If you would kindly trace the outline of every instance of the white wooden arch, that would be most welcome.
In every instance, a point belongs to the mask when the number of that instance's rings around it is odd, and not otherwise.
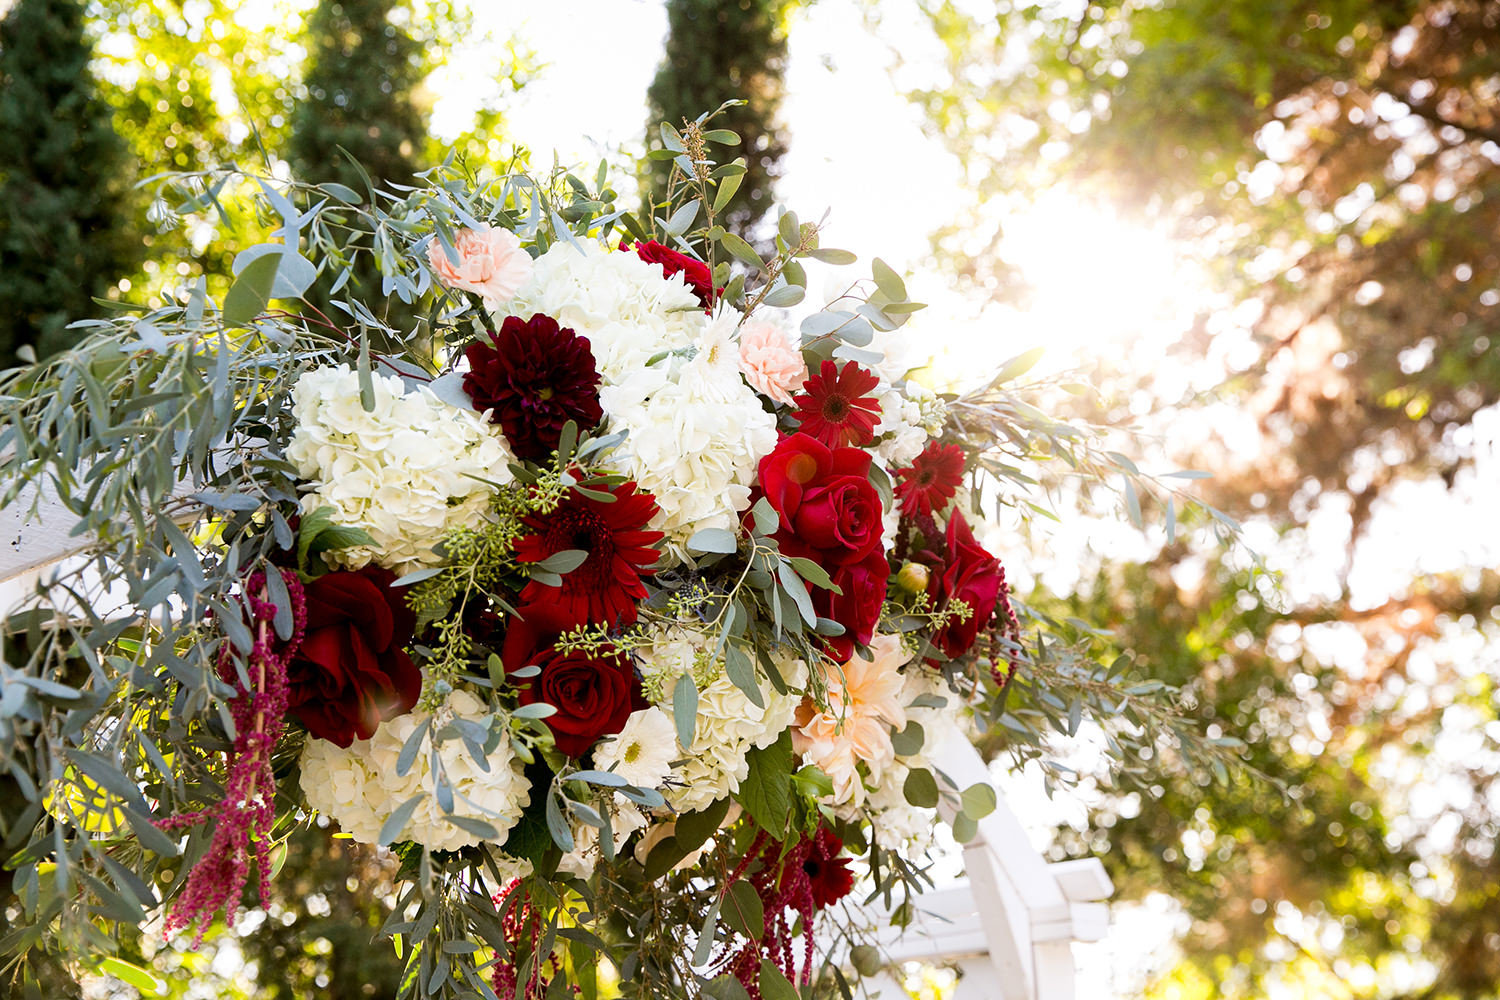
[[[963,850],[966,879],[917,897],[915,918],[907,929],[896,929],[883,922],[878,943],[892,962],[918,961],[956,965],[962,974],[955,1000],[1074,1000],[1076,972],[1072,943],[1103,940],[1110,924],[1106,901],[1114,888],[1098,858],[1049,863],[1032,846],[1023,825],[1002,796],[994,812],[978,822],[978,833]],[[35,517],[28,516],[34,494],[28,492],[0,512],[0,616],[24,598],[49,569],[85,549],[89,538],[69,534],[79,520],[44,492]],[[934,763],[962,788],[991,778],[984,760],[967,740],[946,740]],[[904,995],[890,974],[882,974],[875,986],[887,1000]]]

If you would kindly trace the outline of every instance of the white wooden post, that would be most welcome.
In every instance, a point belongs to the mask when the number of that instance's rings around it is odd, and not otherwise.
[[[956,1000],[1075,1000],[1076,972],[1071,944],[1103,940],[1110,924],[1106,899],[1113,893],[1113,886],[1098,858],[1049,863],[1033,847],[1021,823],[1002,797],[993,813],[978,822],[978,834],[963,848],[967,880],[916,897],[917,915],[907,930],[885,927],[879,938],[884,952],[893,962],[919,961],[957,965],[962,974]],[[970,742],[956,739],[944,741],[933,764],[962,787],[990,779],[987,766]],[[952,805],[942,807],[943,819],[952,820]],[[895,996],[896,982],[888,976],[885,981]]]

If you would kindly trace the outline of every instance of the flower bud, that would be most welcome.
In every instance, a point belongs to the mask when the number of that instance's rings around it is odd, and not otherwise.
[[[930,575],[928,567],[919,563],[907,562],[902,566],[896,578],[897,586],[908,593],[917,594],[924,593],[927,589]]]

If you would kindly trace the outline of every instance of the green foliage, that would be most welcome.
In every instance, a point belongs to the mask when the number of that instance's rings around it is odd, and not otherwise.
[[[322,0],[307,22],[304,93],[295,110],[286,155],[295,177],[313,183],[339,183],[373,205],[372,187],[389,190],[388,185],[411,185],[422,165],[426,131],[425,120],[413,100],[413,91],[425,75],[423,52],[395,15],[407,11],[401,0]],[[381,317],[389,326],[409,333],[418,320],[415,313],[389,294],[379,270],[368,257],[362,257],[352,272],[351,284],[366,302],[386,302]],[[332,299],[331,282],[326,277],[310,297],[313,304],[326,313]],[[371,234],[355,229],[347,237],[350,244],[367,241]]]
[[[101,100],[89,66],[92,48],[87,36],[83,4],[77,0],[18,0],[0,24],[0,129],[7,138],[0,159],[0,367],[15,364],[17,350],[29,344],[40,356],[53,353],[77,338],[63,327],[93,313],[92,297],[102,295],[139,260],[141,249],[130,231],[128,185],[132,170],[124,144],[112,128],[109,107]]]
[[[773,186],[786,150],[784,131],[776,120],[783,94],[787,44],[786,21],[797,0],[668,0],[668,34],[663,62],[648,91],[650,141],[655,141],[656,123],[664,121],[678,128],[705,109],[730,101],[744,102],[728,108],[715,124],[740,136],[737,154],[743,157],[746,169],[735,193],[721,206],[723,225],[733,234],[752,243],[765,239],[760,224],[773,202]],[[654,206],[671,200],[671,162],[654,160],[646,178],[646,196]]]

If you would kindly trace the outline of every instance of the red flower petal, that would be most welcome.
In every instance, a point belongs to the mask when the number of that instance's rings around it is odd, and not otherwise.
[[[804,384],[805,394],[794,398],[803,431],[830,448],[867,445],[874,440],[874,429],[881,417],[880,405],[875,398],[866,394],[878,385],[878,378],[854,362],[847,362],[841,370],[831,359],[821,363],[820,373],[809,377]]]

